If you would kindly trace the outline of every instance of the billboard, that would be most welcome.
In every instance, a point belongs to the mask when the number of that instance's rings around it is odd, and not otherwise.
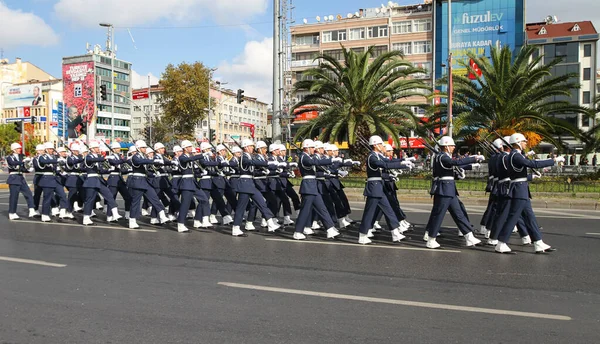
[[[466,53],[471,52],[479,56],[490,56],[490,46],[509,46],[516,53],[524,44],[525,31],[524,12],[524,0],[452,0],[451,5],[451,37],[452,43],[450,48],[453,59],[453,74],[467,75],[467,69],[458,63],[461,61],[470,63]],[[435,62],[437,66],[448,61],[448,1],[437,0],[435,7]],[[436,78],[441,77],[445,71],[441,68],[436,68]]]
[[[42,83],[37,83],[35,84],[19,85],[8,87],[7,86],[4,92],[4,107],[7,108],[28,107],[32,106],[45,105],[45,104],[42,100]]]
[[[92,138],[95,131],[94,118],[95,106],[94,101],[95,83],[94,62],[83,62],[81,63],[65,64],[62,71],[63,79],[63,103],[66,118],[65,122],[68,138],[72,139],[77,138],[82,138],[89,132]]]

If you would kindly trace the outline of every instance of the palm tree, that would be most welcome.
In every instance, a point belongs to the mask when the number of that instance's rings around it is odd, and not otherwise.
[[[581,136],[578,129],[567,122],[548,115],[562,114],[585,113],[586,109],[572,103],[568,100],[572,95],[572,91],[578,89],[577,74],[553,75],[553,68],[562,61],[558,58],[546,64],[542,63],[543,56],[534,56],[535,46],[524,46],[514,57],[510,48],[506,46],[499,48],[491,45],[491,59],[468,52],[468,57],[476,64],[481,72],[480,77],[470,65],[468,60],[459,62],[475,77],[475,81],[464,75],[453,75],[454,91],[454,103],[453,110],[457,117],[456,125],[459,129],[457,136],[484,135],[489,132],[498,131],[504,134],[508,134],[518,131],[538,141],[543,139],[558,146],[560,141],[555,138],[561,135]]]
[[[294,91],[307,91],[311,93],[293,107],[292,113],[299,114],[310,111],[319,111],[319,116],[301,127],[296,134],[297,139],[311,137],[318,131],[320,140],[331,142],[348,140],[351,152],[362,151],[359,141],[373,134],[390,135],[399,147],[399,132],[406,133],[408,128],[415,125],[416,119],[411,109],[411,104],[407,102],[399,103],[398,101],[415,96],[424,97],[424,91],[430,89],[422,80],[412,77],[427,71],[413,67],[411,62],[404,60],[401,52],[393,51],[381,54],[371,61],[373,46],[364,52],[358,53],[342,46],[345,61],[339,61],[335,58],[324,54],[317,57],[320,61],[320,66],[302,73],[306,76],[312,77],[311,80],[301,80],[296,83]]]
[[[595,120],[596,115],[600,113],[600,95],[598,95],[594,98],[592,107],[588,110],[587,117],[594,119],[594,125],[587,132],[582,135],[582,141],[584,144],[584,149],[582,154],[586,154],[594,152],[600,150],[600,121]]]

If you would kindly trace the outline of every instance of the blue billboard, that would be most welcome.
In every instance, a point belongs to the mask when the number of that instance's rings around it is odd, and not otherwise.
[[[517,51],[524,45],[525,31],[525,25],[524,10],[525,0],[451,0],[451,35],[452,43],[450,48],[453,58],[453,74],[467,74],[466,68],[460,65],[459,61],[464,61],[468,64],[467,52],[471,52],[479,56],[490,56],[490,45],[499,46],[510,46],[513,52]],[[435,30],[435,50],[436,78],[440,78],[446,71],[439,66],[448,62],[448,1],[436,0],[434,12]]]

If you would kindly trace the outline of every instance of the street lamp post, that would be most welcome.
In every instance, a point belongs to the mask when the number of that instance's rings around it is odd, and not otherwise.
[[[448,0],[448,122],[447,135],[451,137],[453,136],[453,112],[452,108],[453,102],[453,87],[452,64],[452,54],[451,50],[452,40],[452,26],[451,7],[452,3],[451,0]]]
[[[207,131],[208,141],[212,143],[212,138],[210,137],[211,115],[212,111],[211,106],[211,97],[210,93],[211,87],[211,83],[213,74],[218,68],[214,67],[216,68],[210,68],[209,70],[208,91],[208,111],[207,118],[208,116],[207,125]]]
[[[109,47],[108,51],[110,51],[111,63],[111,141],[114,141],[114,101],[115,97],[114,70],[114,59],[116,58],[116,54],[114,52],[114,25],[107,23],[100,23],[99,26],[108,28],[107,39],[107,47]]]

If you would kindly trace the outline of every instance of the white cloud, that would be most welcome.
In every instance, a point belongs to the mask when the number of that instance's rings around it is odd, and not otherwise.
[[[560,22],[585,21],[589,20],[593,22],[597,30],[600,28],[600,2],[596,1],[584,0],[554,1],[542,0],[527,0],[526,5],[527,22],[543,22],[548,15],[556,15]]]
[[[228,83],[227,87],[234,89],[244,89],[244,96],[255,97],[264,102],[270,104],[272,101],[272,89],[273,63],[272,59],[273,49],[273,38],[266,38],[261,41],[250,41],[246,43],[243,53],[236,57],[231,62],[227,61],[221,62],[215,74],[216,78]]]
[[[79,26],[94,27],[100,22],[108,22],[116,26],[132,27],[138,25],[154,23],[160,20],[166,20],[170,22],[195,22],[204,18],[213,18],[216,23],[223,24],[232,24],[241,23],[245,20],[263,12],[267,9],[268,0],[133,0],[59,0],[54,7],[54,11],[59,18]]]
[[[3,47],[23,45],[49,46],[57,43],[59,39],[58,35],[54,31],[41,17],[29,12],[24,12],[18,8],[14,10],[9,8],[0,0],[0,41]]]
[[[148,75],[150,76],[150,85],[154,85],[158,84],[159,80],[159,78],[155,76],[151,73],[144,75],[142,75],[138,74],[135,70],[132,70],[131,77],[131,85],[132,89],[147,88],[148,86]]]

